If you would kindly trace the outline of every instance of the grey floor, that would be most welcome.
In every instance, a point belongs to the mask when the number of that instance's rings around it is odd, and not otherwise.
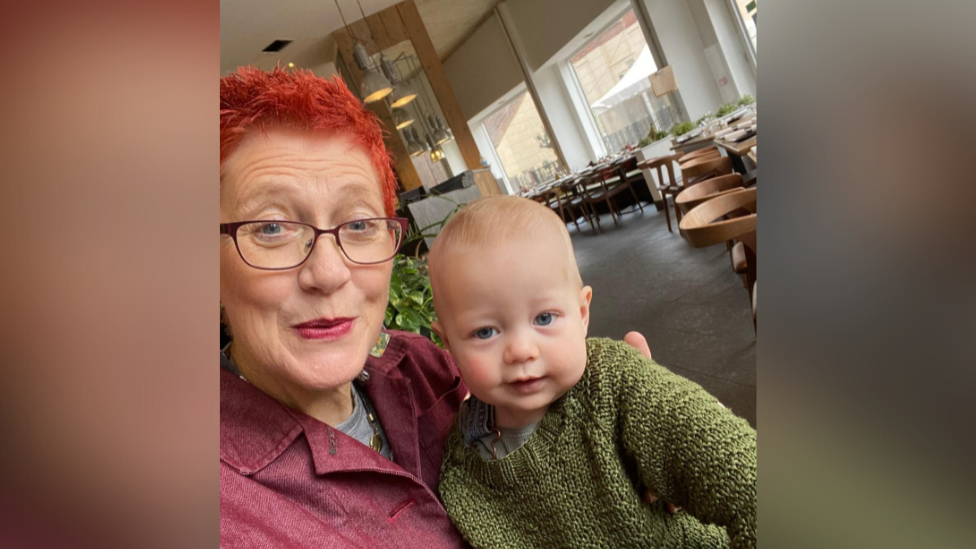
[[[619,227],[615,227],[609,215],[602,216],[603,233],[594,235],[588,224],[581,223],[579,233],[572,223],[569,227],[583,281],[593,288],[589,336],[621,339],[628,331],[639,331],[647,338],[655,361],[676,373],[697,382],[737,414],[756,426],[756,340],[747,292],[740,278],[732,271],[725,245],[694,250],[682,239],[672,218],[673,233],[668,232],[663,212],[645,204],[644,213],[625,213]]]

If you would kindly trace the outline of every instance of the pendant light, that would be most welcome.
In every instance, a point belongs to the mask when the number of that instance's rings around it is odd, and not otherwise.
[[[424,146],[417,141],[415,128],[411,128],[410,130],[406,130],[404,133],[407,146],[406,147],[408,154],[412,157],[416,157],[425,152]],[[412,129],[413,134],[410,133]]]
[[[445,157],[443,151],[439,145],[434,142],[430,134],[427,135],[427,140],[430,147],[430,159],[433,163],[441,160]]]
[[[381,55],[381,60],[380,65],[384,74],[393,85],[393,91],[390,97],[390,106],[394,108],[402,107],[414,100],[417,96],[417,92],[413,88],[408,82],[402,81],[395,65],[385,55]]]
[[[445,131],[438,126],[438,124],[433,115],[428,115],[428,120],[430,125],[433,129],[433,133],[432,135],[434,142],[438,145],[448,142],[450,138]]]
[[[403,132],[408,136],[407,145],[407,150],[410,156],[419,156],[427,151],[425,142],[420,140],[420,139],[415,126]]]
[[[360,92],[364,103],[371,103],[382,99],[393,92],[393,87],[389,80],[384,76],[378,68],[372,67],[364,44],[356,39],[346,21],[337,0],[334,0],[344,25],[353,42],[353,56],[358,66],[364,72],[360,86]],[[362,19],[365,23],[365,14]],[[359,7],[362,14],[361,3]]]
[[[410,116],[409,112],[402,108],[397,107],[391,109],[392,118],[397,129],[403,129],[414,123],[414,118]]]
[[[434,115],[433,103],[430,99],[427,93],[427,87],[421,81],[420,86],[422,90],[422,94],[427,105],[427,121],[431,128],[431,134],[434,144],[439,145],[449,141],[454,138],[452,134],[445,130],[445,125],[439,116]]]

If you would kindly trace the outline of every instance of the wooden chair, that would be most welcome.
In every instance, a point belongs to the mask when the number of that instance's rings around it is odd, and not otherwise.
[[[682,155],[677,154],[651,159],[640,163],[638,167],[657,171],[657,188],[662,196],[666,221],[669,232],[673,232],[671,225],[670,215],[668,207],[668,196],[677,196],[684,188],[680,185],[680,181],[676,179],[673,164]],[[681,217],[676,204],[675,206],[675,214],[677,222],[680,223]],[[663,174],[665,170],[669,176],[666,182]]]
[[[615,196],[626,190],[630,192],[642,211],[642,206],[630,183],[623,178],[616,167],[611,165],[601,169],[581,185],[586,196],[586,200],[589,205],[594,216],[597,216],[595,204],[602,202],[606,202],[615,225],[619,225],[618,220],[620,214],[613,200]]]
[[[706,179],[732,173],[732,163],[730,158],[726,156],[703,156],[680,164],[682,178],[685,188]]]
[[[580,213],[595,231],[599,232],[603,229],[600,225],[599,216],[595,216],[595,212],[590,212],[588,208],[589,205],[584,194],[580,188],[580,184],[587,178],[579,177],[572,177],[563,182],[559,187],[562,193],[565,208],[573,217],[578,231],[579,227],[577,220]]]
[[[721,156],[718,146],[715,145],[690,152],[681,156],[678,161],[679,165],[694,159],[706,156]]]
[[[756,187],[720,195],[704,202],[687,212],[679,226],[681,233],[693,248],[699,248],[737,240],[743,245],[741,250],[744,257],[746,282],[753,314],[754,328],[756,330],[756,304],[755,300],[757,264],[756,258],[757,254],[757,214]]]
[[[743,189],[743,180],[741,174],[734,173],[727,175],[711,178],[683,189],[674,199],[676,207],[683,215],[703,202],[720,195]]]

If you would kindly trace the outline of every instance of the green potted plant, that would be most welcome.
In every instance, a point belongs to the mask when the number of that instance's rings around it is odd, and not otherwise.
[[[756,98],[750,94],[746,94],[738,101],[737,106],[742,107],[752,104],[756,102]]]
[[[719,107],[716,113],[716,117],[720,118],[732,113],[732,112],[736,111],[738,107],[735,103],[726,103]]]
[[[467,204],[458,204],[445,218],[438,222],[417,230],[411,229],[405,236],[401,251],[415,251],[411,254],[400,253],[394,258],[389,293],[389,300],[385,315],[384,324],[386,328],[412,332],[425,336],[442,347],[441,339],[431,330],[431,324],[436,318],[433,305],[433,297],[427,267],[427,258],[419,256],[424,237],[434,236],[444,224]]]
[[[691,131],[696,127],[694,123],[690,122],[683,122],[672,127],[671,134],[676,137],[680,137],[682,135]]]

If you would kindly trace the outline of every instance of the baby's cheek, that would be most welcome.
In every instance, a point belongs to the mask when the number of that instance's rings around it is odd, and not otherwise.
[[[497,372],[493,371],[490,362],[479,357],[466,354],[459,358],[458,365],[465,382],[473,391],[477,391],[482,388],[490,389],[493,385],[497,384]]]

